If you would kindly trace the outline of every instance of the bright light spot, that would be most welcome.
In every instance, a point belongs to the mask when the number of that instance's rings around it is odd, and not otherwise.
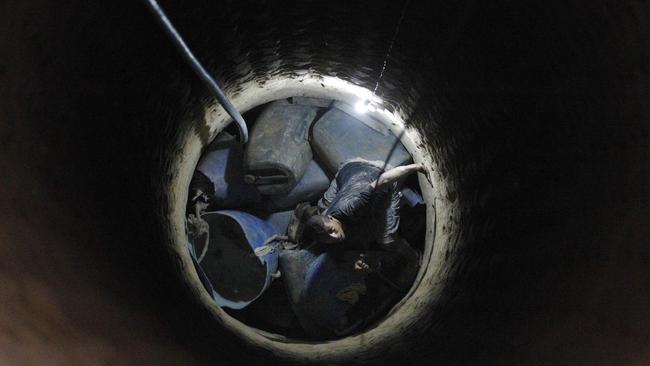
[[[360,114],[365,114],[363,113],[369,112],[373,113],[378,111],[380,108],[375,103],[371,101],[366,99],[362,99],[355,104],[355,111]]]
[[[359,99],[369,101],[378,104],[382,104],[383,100],[372,92],[371,90],[367,89],[343,80],[336,77],[325,76],[319,81],[329,88],[347,93],[355,94]]]
[[[268,97],[268,101],[278,99],[281,97],[289,97],[304,93],[305,87],[311,88],[318,92],[311,95],[313,97],[337,99],[349,103],[348,101],[368,101],[368,104],[364,107],[362,102],[359,106],[360,110],[372,113],[383,121],[389,126],[397,126],[398,129],[404,127],[403,117],[396,111],[391,112],[385,108],[383,99],[376,95],[370,90],[343,80],[339,78],[330,76],[320,76],[306,75],[303,80],[289,79],[276,77],[267,81],[263,90],[272,92],[272,97]],[[259,90],[259,86],[254,82],[250,82],[250,90]],[[242,86],[241,90],[248,90],[247,86]],[[280,90],[284,91],[283,95],[277,95]],[[247,99],[240,95],[240,99],[247,100]],[[327,91],[325,95],[322,93],[323,89]],[[330,97],[333,95],[337,97]]]
[[[355,110],[356,112],[361,114],[365,113],[369,110],[370,102],[367,100],[359,100],[355,105]]]

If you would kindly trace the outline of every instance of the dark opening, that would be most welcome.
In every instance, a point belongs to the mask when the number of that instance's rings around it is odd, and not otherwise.
[[[398,220],[391,234],[417,253],[418,259],[405,258],[382,247],[378,241],[370,240],[364,245],[349,240],[329,245],[307,242],[301,235],[309,215],[317,214],[318,204],[338,172],[331,166],[340,166],[349,160],[385,158],[372,164],[389,171],[396,160],[406,165],[413,161],[394,134],[378,129],[381,123],[369,115],[355,115],[341,112],[331,100],[308,98],[290,98],[259,106],[244,114],[252,136],[246,147],[239,146],[228,128],[219,134],[205,150],[189,187],[188,220],[191,248],[196,260],[197,270],[205,273],[206,288],[228,314],[254,328],[299,339],[333,339],[357,333],[371,326],[405,295],[413,283],[424,247],[426,224],[425,206],[416,174],[408,174],[390,186],[396,195],[384,204],[375,204],[370,208],[379,215],[394,214]],[[341,134],[351,134],[385,144],[367,147],[362,144],[349,145],[337,140]],[[387,230],[366,225],[366,215],[347,225],[345,231],[352,233],[360,226],[364,236],[374,235],[373,230]],[[284,156],[274,157],[274,148],[285,154],[308,154],[308,168],[300,159]],[[218,213],[233,210],[251,215],[238,221]],[[289,236],[282,242],[260,243],[274,235]],[[338,113],[335,123],[328,122],[326,114],[331,111]],[[257,257],[261,246],[272,253]],[[206,229],[198,229],[195,221],[198,216]],[[278,144],[296,144],[289,151]],[[290,119],[299,117],[298,125]]]

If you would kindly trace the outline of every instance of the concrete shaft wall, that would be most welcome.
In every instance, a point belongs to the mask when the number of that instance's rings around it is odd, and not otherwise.
[[[408,353],[398,349],[374,360],[399,364],[596,364],[637,365],[650,363],[650,288],[648,123],[649,111],[648,4],[640,1],[440,2],[411,1],[377,94],[421,133],[436,161],[440,201],[451,208],[442,228],[448,235],[443,295],[431,309],[425,333],[408,341]],[[1,5],[0,122],[0,361],[4,364],[235,364],[273,360],[270,354],[249,349],[214,324],[182,287],[176,262],[170,255],[167,225],[169,169],[187,133],[196,133],[208,140],[209,132],[195,124],[210,100],[140,2],[89,4],[85,2],[6,1]],[[270,77],[299,77],[305,73],[338,77],[373,90],[403,4],[395,2],[384,5],[345,1],[283,2],[176,2],[165,1],[162,5],[198,55],[234,97],[244,81],[262,84]]]

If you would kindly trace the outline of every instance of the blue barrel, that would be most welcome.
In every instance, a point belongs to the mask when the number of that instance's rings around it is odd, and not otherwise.
[[[330,253],[324,253],[311,263],[309,270],[305,273],[305,284],[300,298],[301,306],[314,324],[321,328],[324,336],[328,333],[342,333],[352,325],[346,315],[354,304],[344,300],[337,296],[340,292],[348,288],[352,291],[366,291],[366,273],[354,270],[354,260],[336,261]]]
[[[288,226],[292,218],[293,210],[288,211],[276,212],[260,217],[262,219],[268,224],[274,227],[275,231],[284,235],[287,231]]]
[[[294,209],[298,203],[305,202],[311,202],[321,198],[330,185],[330,179],[325,172],[316,161],[312,160],[308,166],[306,171],[295,187],[288,194],[270,196],[270,202],[273,209]]]
[[[402,197],[402,201],[412,207],[426,204],[421,194],[415,190],[411,188],[407,187],[403,187],[401,190]]]
[[[368,272],[355,269],[355,263],[363,252],[357,251],[330,251],[318,254],[305,250],[285,250],[280,255],[280,268],[292,307],[302,327],[311,338],[326,339],[350,334],[359,329],[359,326],[377,315],[377,311],[385,308],[394,300],[394,296],[383,287],[370,283]],[[367,252],[365,256],[376,270],[379,258],[382,254],[378,252]],[[368,296],[372,296],[372,303],[368,304]],[[354,307],[361,311],[354,312]]]
[[[227,148],[220,148],[206,153],[200,160],[196,169],[204,174],[212,182],[214,189],[215,205],[220,209],[245,207],[254,205],[260,203],[262,198],[259,193],[253,186],[249,185],[244,182],[243,166],[243,150],[241,146],[235,146]]]
[[[278,252],[274,251],[259,257],[254,254],[255,249],[264,246],[265,240],[274,235],[283,234],[281,227],[276,224],[263,220],[245,212],[230,210],[223,210],[207,213],[202,216],[210,226],[210,240],[207,253],[200,265],[212,288],[212,295],[219,306],[235,309],[240,309],[245,307],[260,296],[270,284],[278,267]]]
[[[388,166],[399,166],[411,161],[411,157],[399,140],[390,132],[380,132],[370,127],[351,115],[337,108],[332,108],[314,123],[312,134],[312,147],[330,171],[334,173],[344,161],[355,158],[361,158],[366,160],[388,162]]]
[[[317,115],[318,107],[306,105],[291,104],[286,100],[280,100],[268,104],[256,121],[251,131],[250,138],[245,150],[244,165],[246,172],[245,178],[248,183],[256,186],[259,192],[265,195],[271,195],[288,193],[297,183],[303,175],[312,157],[312,153],[308,139],[309,127]]]

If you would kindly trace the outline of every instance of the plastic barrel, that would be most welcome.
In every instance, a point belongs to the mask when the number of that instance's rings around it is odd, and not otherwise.
[[[235,146],[228,148],[222,148],[207,152],[200,160],[196,169],[204,174],[213,184],[216,209],[222,209],[237,208],[255,205],[261,201],[261,197],[259,193],[253,186],[249,185],[244,182],[243,166],[243,151],[241,146]]]
[[[343,161],[355,158],[362,158],[367,160],[387,162],[391,166],[399,166],[411,161],[411,157],[399,140],[391,133],[381,133],[347,113],[337,108],[332,108],[321,117],[313,126],[312,147],[331,172],[336,172]]]
[[[313,106],[305,105],[291,104],[285,100],[269,103],[254,124],[245,152],[244,162],[246,182],[255,186],[261,194],[272,195],[288,193],[302,177],[312,157],[312,152],[308,140],[308,134],[309,128],[316,116],[318,108]]]
[[[265,222],[274,227],[275,231],[284,235],[287,231],[287,228],[292,218],[293,210],[288,210],[290,211],[285,211],[272,213],[265,217],[261,217]]]
[[[328,333],[336,331],[342,332],[351,325],[347,321],[346,313],[353,305],[338,298],[336,294],[346,288],[357,286],[365,288],[367,274],[363,272],[354,270],[354,265],[352,260],[337,261],[329,252],[319,256],[311,265],[305,276],[305,283],[300,300],[301,305],[313,323],[323,329],[323,333],[317,335],[324,336]]]
[[[219,306],[235,309],[240,309],[245,307],[260,296],[266,289],[273,279],[271,275],[277,271],[278,265],[278,252],[274,251],[258,258],[254,252],[256,248],[263,246],[266,239],[274,235],[283,233],[278,225],[261,219],[245,212],[230,210],[223,211],[209,212],[202,216],[210,226],[210,241],[207,253],[200,266],[212,287],[213,297]]]
[[[393,294],[388,292],[384,286],[370,283],[368,273],[354,267],[362,252],[358,251],[328,251],[324,253],[313,253],[307,250],[287,250],[280,253],[280,271],[293,309],[302,327],[311,338],[324,339],[347,335],[357,330],[360,325],[376,316],[378,309],[384,308],[394,300]],[[378,260],[384,254],[372,251],[365,254],[367,262],[376,270]],[[349,296],[353,292],[357,292],[358,298],[346,300],[344,294],[347,290]],[[351,312],[355,306],[357,312]],[[371,296],[372,301],[366,297]]]
[[[288,194],[270,196],[271,206],[276,209],[285,209],[294,208],[299,202],[311,202],[320,198],[328,188],[330,183],[330,179],[318,163],[312,160],[309,165],[306,171],[295,187]]]

